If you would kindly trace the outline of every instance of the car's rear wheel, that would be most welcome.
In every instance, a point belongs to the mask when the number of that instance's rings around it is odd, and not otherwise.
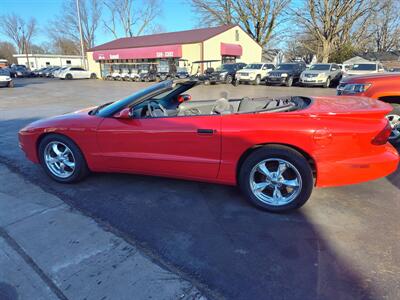
[[[70,139],[64,136],[56,134],[49,134],[42,139],[39,145],[40,162],[46,173],[54,180],[63,183],[70,183],[79,181],[88,175],[89,171],[84,157],[77,145]]]
[[[13,88],[14,86],[14,82],[12,79],[8,84],[9,89],[10,88]]]
[[[389,138],[389,141],[394,144],[400,144],[400,105],[393,105],[393,110],[387,115],[387,119],[388,119],[392,128],[392,130],[391,134]]]
[[[271,212],[282,212],[301,207],[310,197],[313,187],[313,175],[310,165],[303,155],[297,151],[288,147],[275,145],[261,147],[250,154],[243,163],[239,171],[239,184],[243,192],[253,204]]]
[[[73,79],[73,78],[72,74],[66,74],[65,78],[69,80]]]
[[[231,84],[233,80],[233,77],[231,75],[227,75],[225,81],[227,84]]]

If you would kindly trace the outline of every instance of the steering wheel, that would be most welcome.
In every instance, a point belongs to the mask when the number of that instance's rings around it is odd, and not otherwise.
[[[160,117],[159,113],[156,111],[161,110],[162,114],[162,116],[168,116],[167,110],[158,102],[154,100],[152,100],[147,103],[147,110],[150,116],[153,117]]]

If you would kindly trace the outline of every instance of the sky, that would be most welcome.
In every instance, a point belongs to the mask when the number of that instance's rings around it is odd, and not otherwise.
[[[28,19],[34,16],[37,20],[41,29],[42,29],[32,41],[34,44],[40,44],[47,41],[46,33],[43,29],[55,15],[60,15],[63,2],[63,0],[0,0],[0,15],[15,13],[24,19]],[[166,32],[185,30],[195,28],[198,22],[198,20],[187,1],[183,0],[162,0],[162,14],[157,21]],[[96,44],[101,44],[109,41],[113,39],[113,36],[105,31],[101,25],[96,38]],[[0,33],[0,40],[8,40],[7,38]]]

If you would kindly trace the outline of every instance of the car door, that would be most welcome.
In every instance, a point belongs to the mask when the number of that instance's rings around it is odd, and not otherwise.
[[[220,131],[221,119],[220,115],[209,115],[205,116],[188,116],[145,118],[127,119],[105,118],[99,127],[97,133],[99,146],[103,160],[109,170],[113,170],[155,175],[201,179],[211,179],[217,177],[220,161],[221,135]]]

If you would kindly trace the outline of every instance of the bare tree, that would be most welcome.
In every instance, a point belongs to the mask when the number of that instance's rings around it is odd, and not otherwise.
[[[8,15],[2,16],[3,24],[0,28],[0,31],[14,42],[18,50],[18,53],[24,53],[28,51],[30,43],[32,38],[37,32],[37,24],[36,19],[32,18],[27,21],[27,22],[23,19],[15,14]]]
[[[17,51],[15,47],[12,43],[6,42],[0,42],[0,57],[1,59],[5,59],[7,60],[9,64],[16,63],[17,63],[17,59],[12,56],[17,53]]]
[[[319,42],[320,48],[320,57],[323,62],[328,62],[330,56],[335,49],[342,34],[342,39],[347,39],[352,31],[354,24],[362,18],[366,18],[372,11],[372,1],[362,0],[306,0],[304,9],[293,9],[293,13],[305,32],[309,33]]]
[[[194,11],[199,15],[200,23],[207,26],[213,26],[227,24],[231,24],[235,23],[234,12],[235,14],[232,3],[232,0],[191,0],[192,7]]]
[[[377,8],[372,17],[371,22],[368,28],[370,43],[371,48],[375,51],[386,51],[395,50],[400,47],[400,17],[399,13],[400,7],[400,2],[397,0],[381,0],[377,6]]]
[[[282,19],[284,10],[289,4],[290,0],[191,0],[192,8],[199,14],[202,24],[212,25],[233,24],[238,24],[242,26],[248,34],[262,46],[264,47],[271,39],[274,31]]]
[[[67,0],[62,7],[62,13],[51,22],[49,32],[53,40],[67,39],[77,44],[79,44],[80,39],[79,24],[75,2],[75,0]],[[95,45],[96,34],[101,20],[101,13],[102,9],[100,0],[79,0],[82,29],[83,41],[85,51]]]
[[[129,0],[105,0],[104,4],[110,12],[110,20],[104,22],[104,28],[113,34],[115,38],[119,38],[119,33],[118,28],[121,27],[123,36],[127,37],[131,37],[140,35],[147,31],[149,32],[153,27],[153,23],[157,16],[159,16],[161,12],[160,0],[149,0],[139,3],[139,1]]]

